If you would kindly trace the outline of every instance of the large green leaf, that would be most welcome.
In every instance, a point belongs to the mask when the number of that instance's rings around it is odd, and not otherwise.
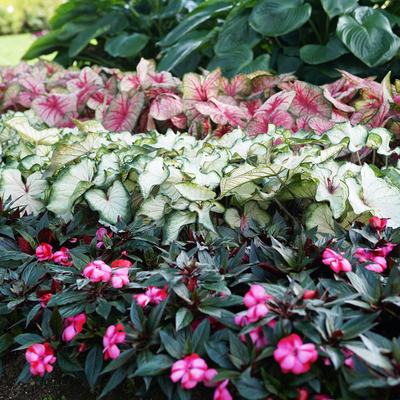
[[[226,11],[232,8],[232,5],[226,2],[219,2],[209,5],[206,4],[200,11],[195,10],[187,16],[185,20],[181,22],[181,23],[165,36],[165,38],[157,45],[164,46],[169,46],[175,43],[182,37],[202,23],[206,21],[213,16],[221,12]]]
[[[40,56],[44,54],[49,54],[53,52],[61,47],[68,47],[68,43],[63,42],[57,38],[60,32],[57,30],[53,30],[47,34],[37,38],[30,47],[27,51],[22,58],[25,60],[29,60]]]
[[[342,55],[348,53],[349,51],[340,39],[336,35],[325,45],[306,45],[300,48],[300,56],[303,61],[307,63],[312,65],[324,63],[332,60],[336,59]]]
[[[105,45],[105,49],[108,53],[114,57],[129,57],[137,55],[146,45],[151,38],[147,35],[138,33],[134,33],[130,35],[127,34],[127,32],[122,32],[120,35],[107,39]]]
[[[337,27],[337,34],[346,46],[351,50],[353,54],[370,67],[375,67],[389,60],[394,56],[400,45],[400,39],[392,31],[390,23],[386,17],[381,14],[366,15],[363,19],[358,21],[354,18],[348,15],[340,16]]]
[[[318,232],[333,235],[335,235],[334,224],[334,220],[332,215],[332,211],[327,203],[310,203],[305,209],[303,215],[305,222],[307,230],[317,227],[318,228]]]
[[[240,45],[246,45],[252,49],[260,40],[259,35],[249,26],[248,21],[251,11],[246,9],[237,14],[232,18],[227,18],[218,37],[217,41],[214,47],[215,53],[226,52]]]
[[[330,19],[334,18],[336,16],[341,14],[348,13],[358,6],[358,0],[321,0],[321,3],[325,11],[328,15]]]
[[[77,55],[89,45],[89,41],[103,34],[109,30],[111,25],[109,24],[101,26],[95,24],[90,27],[80,32],[70,43],[68,54],[71,58]]]
[[[251,27],[256,31],[264,35],[269,36],[277,37],[288,33],[294,31],[299,28],[307,22],[311,15],[312,7],[309,3],[304,4],[303,0],[265,0],[254,7],[249,20]]]
[[[173,211],[166,217],[166,221],[164,225],[163,232],[163,244],[169,244],[170,241],[176,240],[182,227],[189,224],[195,223],[197,218],[197,212],[192,212],[185,210],[187,211]]]
[[[127,223],[131,220],[131,198],[128,192],[120,181],[116,180],[106,193],[102,190],[98,189],[90,189],[83,195],[92,210],[98,211],[101,219],[111,224],[115,224],[118,220],[118,216]]]

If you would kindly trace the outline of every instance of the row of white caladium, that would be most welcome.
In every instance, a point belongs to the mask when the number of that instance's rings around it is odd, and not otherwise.
[[[389,219],[388,226],[400,227],[400,165],[395,162],[381,170],[371,165],[347,161],[366,149],[387,157],[399,154],[400,148],[390,149],[391,133],[382,127],[369,130],[362,125],[354,127],[348,122],[338,124],[320,136],[302,131],[292,133],[270,124],[266,133],[250,138],[239,128],[218,139],[211,137],[201,140],[189,135],[167,131],[166,136],[155,132],[133,135],[128,132],[108,132],[98,121],[76,121],[77,129],[43,128],[40,119],[30,112],[25,114],[9,112],[3,119],[3,129],[0,140],[6,144],[7,163],[1,167],[0,194],[13,199],[18,206],[25,206],[27,212],[37,214],[47,209],[66,220],[70,220],[76,204],[85,203],[93,210],[99,212],[100,219],[108,223],[115,223],[119,217],[126,221],[139,217],[163,226],[165,243],[177,238],[183,226],[197,223],[215,235],[223,217],[228,226],[245,228],[252,218],[260,224],[269,224],[274,207],[279,207],[290,215],[284,201],[296,201],[307,227],[318,226],[321,232],[334,233],[334,218],[346,228],[355,220],[366,220],[372,214]]]

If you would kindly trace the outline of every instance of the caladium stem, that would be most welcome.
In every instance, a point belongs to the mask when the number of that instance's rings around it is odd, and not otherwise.
[[[358,150],[357,152],[356,152],[359,164],[361,167],[361,162]]]
[[[279,176],[280,175],[276,175],[276,176],[281,183],[288,191],[291,194],[299,208],[302,210],[302,206],[301,204],[293,192],[282,180]]]
[[[291,214],[283,205],[277,198],[272,199],[276,202],[276,203],[282,210],[287,216],[293,220],[293,222],[297,223],[296,219],[291,215]]]

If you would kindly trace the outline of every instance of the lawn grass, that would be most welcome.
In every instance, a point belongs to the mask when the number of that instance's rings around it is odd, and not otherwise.
[[[0,66],[15,66],[20,62],[22,57],[34,41],[30,33],[25,34],[7,35],[0,36]],[[54,58],[55,54],[51,54],[43,57],[43,58],[51,60]],[[30,60],[29,63],[37,61],[37,60]]]

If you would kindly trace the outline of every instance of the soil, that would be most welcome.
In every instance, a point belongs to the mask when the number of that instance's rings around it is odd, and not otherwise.
[[[24,383],[16,383],[19,376],[25,365],[24,352],[10,352],[2,358],[3,366],[3,370],[0,381],[0,400],[18,399],[19,400],[94,400],[98,397],[107,381],[100,382],[99,386],[96,391],[91,391],[90,387],[78,379],[67,375],[56,366],[48,379],[47,378],[41,386],[39,377],[32,377]],[[143,399],[134,395],[137,389],[129,381],[125,381],[103,397],[104,400],[141,400]],[[160,391],[155,395],[142,400],[168,400],[167,397]],[[192,398],[194,400],[206,400],[207,397],[197,392]]]

